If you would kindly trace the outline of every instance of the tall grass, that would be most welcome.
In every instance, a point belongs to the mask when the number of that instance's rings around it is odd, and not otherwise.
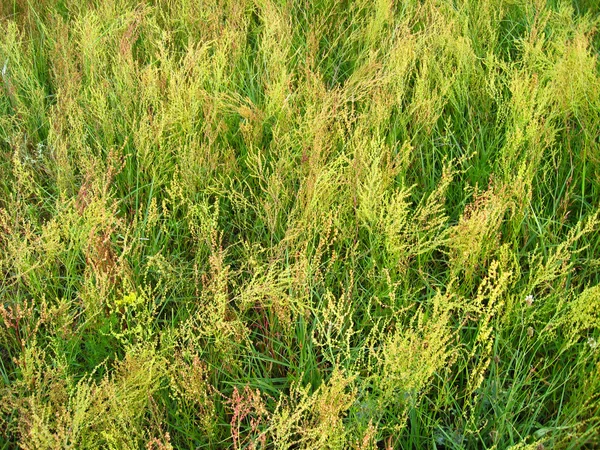
[[[0,448],[49,449],[67,448],[402,449],[501,449],[590,448],[600,446],[600,37],[600,6],[593,0],[253,0],[38,0],[4,0],[0,12]]]

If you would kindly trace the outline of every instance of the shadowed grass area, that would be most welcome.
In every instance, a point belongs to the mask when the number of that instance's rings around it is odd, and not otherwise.
[[[600,421],[600,9],[596,1],[526,0],[178,0],[5,0],[0,7],[0,449],[126,448],[289,449],[526,449],[599,447]]]

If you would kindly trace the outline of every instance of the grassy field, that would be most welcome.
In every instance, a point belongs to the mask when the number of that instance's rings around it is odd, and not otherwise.
[[[0,0],[0,449],[503,449],[600,448],[600,2],[594,0]]]

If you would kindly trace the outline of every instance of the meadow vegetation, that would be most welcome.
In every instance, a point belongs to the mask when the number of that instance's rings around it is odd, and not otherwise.
[[[0,449],[76,449],[482,449],[599,448],[600,433],[600,2],[593,0],[1,0],[0,5]]]

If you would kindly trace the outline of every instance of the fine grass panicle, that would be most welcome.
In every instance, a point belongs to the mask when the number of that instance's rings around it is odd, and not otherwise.
[[[151,0],[0,0],[0,449],[53,449],[422,449],[569,449],[600,448],[600,2],[593,0]]]

